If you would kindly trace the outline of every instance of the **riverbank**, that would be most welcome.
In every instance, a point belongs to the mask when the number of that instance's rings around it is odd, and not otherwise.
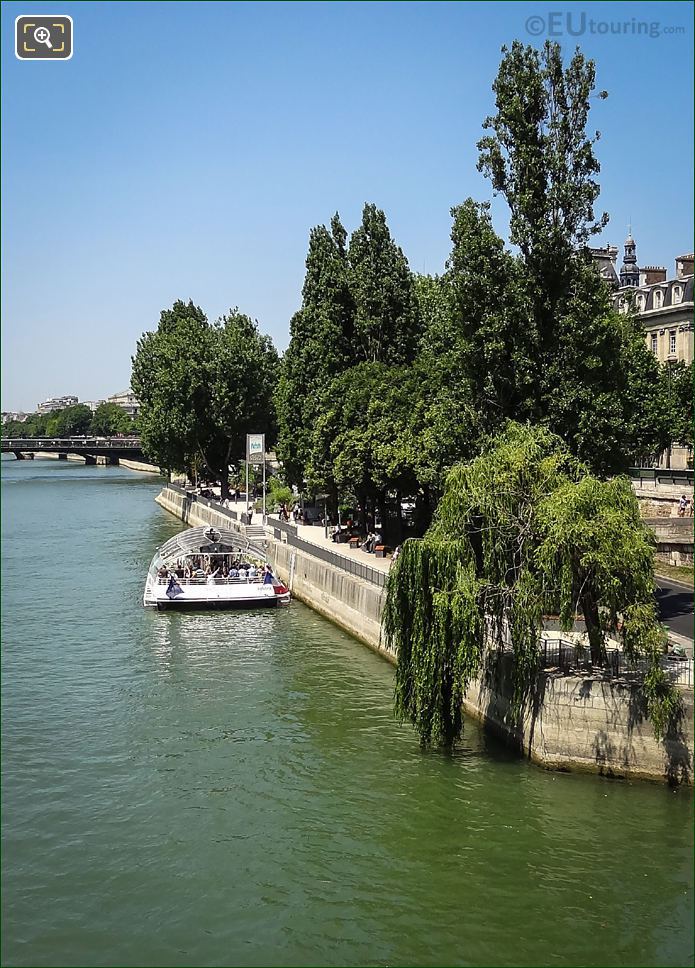
[[[678,732],[663,742],[656,741],[645,711],[638,682],[631,676],[567,675],[559,669],[547,669],[540,673],[533,696],[520,716],[513,711],[511,700],[512,690],[511,677],[503,672],[493,687],[482,677],[472,683],[464,698],[464,710],[523,755],[542,767],[673,783],[692,783],[694,710],[692,682],[679,687],[683,703],[683,717]],[[335,564],[343,556],[295,536],[271,523],[266,532],[267,556],[278,576],[288,585],[293,595],[395,664],[396,658],[382,643],[381,618],[384,601],[384,584],[368,581]],[[165,487],[155,501],[190,526],[209,524],[246,532],[245,526],[218,504],[194,500],[178,488]]]

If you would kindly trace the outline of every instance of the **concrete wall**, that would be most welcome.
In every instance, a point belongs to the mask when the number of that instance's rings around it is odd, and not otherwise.
[[[676,565],[693,564],[693,517],[675,517],[667,517],[645,518],[646,522],[654,532],[657,543],[657,560]]]
[[[471,684],[464,701],[465,713],[484,722],[489,728],[539,764],[548,768],[592,771],[609,775],[692,782],[693,746],[693,689],[682,690],[685,714],[679,735],[659,744],[654,738],[651,723],[646,719],[637,688],[624,680],[595,677],[572,677],[546,670],[539,678],[535,693],[521,718],[513,717],[510,700],[512,688],[508,671],[504,667],[492,690],[482,678]],[[379,632],[385,591],[284,542],[268,538],[267,555],[277,575],[288,585],[294,596],[394,663],[396,657],[385,649]],[[188,501],[180,494],[166,487],[156,499],[161,506],[192,526],[208,525],[236,529],[233,521],[211,508]]]
[[[491,690],[480,678],[469,688],[464,703],[466,713],[485,722],[492,730],[540,765],[553,769],[590,771],[612,776],[692,783],[693,757],[693,688],[680,690],[683,703],[683,718],[675,733],[662,742],[655,739],[638,687],[627,680],[597,676],[571,676],[548,670],[539,676],[535,692],[529,699],[522,716],[514,716],[511,707],[512,684],[508,670]]]
[[[165,487],[162,491],[154,500],[166,510],[173,514],[191,527],[197,527],[211,524],[219,528],[230,530],[240,530],[229,517],[200,503],[187,500],[185,496],[170,488]]]
[[[382,653],[395,663],[395,656],[386,650],[381,641],[380,628],[384,589],[354,576],[286,543],[270,540],[267,550],[268,558],[276,573],[287,585],[294,596],[337,624],[374,650]]]

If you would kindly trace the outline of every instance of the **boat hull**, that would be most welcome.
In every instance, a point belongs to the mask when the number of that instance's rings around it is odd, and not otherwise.
[[[191,599],[183,600],[160,600],[156,602],[157,611],[226,610],[247,610],[261,608],[275,608],[290,602],[281,601],[281,596],[276,596],[272,599],[264,599],[256,598],[247,600],[241,599],[231,599],[195,600]]]

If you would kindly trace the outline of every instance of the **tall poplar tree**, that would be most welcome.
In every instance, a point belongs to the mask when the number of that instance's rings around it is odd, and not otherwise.
[[[470,383],[484,426],[508,416],[545,424],[600,474],[620,472],[645,452],[657,453],[666,442],[662,383],[641,335],[614,312],[607,289],[594,267],[586,243],[607,224],[607,215],[595,216],[594,207],[600,191],[596,176],[601,168],[593,150],[600,134],[587,135],[588,115],[595,85],[595,65],[577,50],[565,67],[558,44],[547,42],[541,52],[517,42],[504,52],[494,87],[497,111],[483,123],[491,133],[479,142],[479,169],[490,178],[494,190],[503,195],[510,209],[510,241],[520,249],[517,258],[505,252],[492,227],[488,211],[469,200],[454,211],[453,246],[448,275],[452,287],[453,325],[462,332],[462,372]],[[639,404],[639,426],[633,416]]]
[[[420,329],[411,273],[406,258],[391,236],[384,213],[373,204],[365,204],[360,227],[351,236],[348,255],[350,270],[350,288],[355,306],[355,324],[354,347],[357,358],[355,362],[373,362],[400,365],[412,362],[416,354]]]
[[[354,320],[354,305],[349,286],[346,244],[347,235],[337,213],[331,221],[330,230],[322,225],[311,230],[301,309],[293,316],[290,325],[290,343],[282,361],[280,378],[275,399],[278,418],[278,453],[289,481],[300,486],[304,483],[311,445],[311,436],[317,417],[318,398],[332,379],[351,365],[354,360],[352,344]]]

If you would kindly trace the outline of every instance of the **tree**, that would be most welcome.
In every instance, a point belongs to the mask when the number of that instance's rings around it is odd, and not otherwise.
[[[669,432],[669,443],[673,441],[685,446],[693,447],[693,376],[692,367],[680,361],[676,363],[668,363],[662,368],[661,377],[668,408]]]
[[[107,436],[115,434],[132,432],[133,426],[133,420],[123,408],[114,403],[104,402],[97,407],[92,417],[90,429],[91,433],[102,436]]]
[[[524,291],[523,265],[508,252],[492,225],[489,202],[479,204],[469,198],[463,204],[452,209],[453,223],[451,236],[453,245],[445,276],[451,308],[451,331],[447,356],[451,378],[456,372],[465,378],[470,401],[479,414],[481,430],[495,433],[507,417],[526,419],[538,414],[537,398],[541,377],[542,350],[535,320]]]
[[[591,138],[586,132],[592,94],[595,87],[595,64],[577,50],[565,69],[559,44],[547,41],[541,52],[516,40],[510,49],[502,47],[503,56],[494,85],[497,113],[487,118],[483,126],[494,133],[480,140],[478,168],[491,179],[494,191],[503,194],[510,208],[510,241],[518,246],[541,295],[548,301],[545,322],[552,324],[557,300],[564,295],[568,259],[608,223],[608,215],[594,216],[594,204],[601,190],[594,177],[601,170],[593,149],[600,136],[597,131]],[[598,98],[608,97],[603,90]]]
[[[336,212],[331,222],[330,232],[324,225],[311,230],[306,265],[302,307],[290,321],[290,343],[282,361],[275,400],[278,422],[278,455],[283,463],[288,482],[303,486],[311,445],[310,439],[317,415],[317,398],[331,380],[354,362],[353,341],[354,305],[349,286],[346,246],[346,232]]]
[[[365,204],[363,211],[362,222],[351,238],[348,252],[350,289],[355,306],[355,329],[354,348],[357,361],[377,362],[398,366],[413,361],[417,349],[419,334],[419,319],[417,314],[411,273],[403,252],[392,239],[384,213],[373,204]]]
[[[363,509],[369,505],[380,510],[382,523],[386,525],[386,499],[389,494],[396,496],[397,516],[400,520],[400,495],[414,493],[418,487],[415,472],[418,457],[417,430],[414,416],[420,388],[418,376],[410,367],[389,367],[380,363],[361,363],[346,371],[329,384],[320,401],[319,414],[313,438],[308,474],[312,489],[327,491],[336,503],[338,494],[354,494]]]
[[[659,661],[663,641],[654,598],[654,548],[651,533],[640,517],[636,500],[626,477],[600,482],[555,436],[544,429],[510,424],[485,454],[452,470],[432,526],[422,541],[408,541],[390,574],[383,622],[386,641],[397,653],[396,708],[399,715],[415,724],[424,742],[453,743],[462,732],[461,703],[468,684],[483,668],[489,654],[509,653],[513,664],[515,707],[521,707],[538,673],[540,635],[545,615],[559,612],[563,629],[571,629],[577,612],[584,614],[594,664],[602,663],[607,635],[620,638],[627,657],[646,656],[650,667],[643,687],[656,735],[664,735],[678,709],[677,695],[667,682]]]
[[[256,323],[237,310],[232,310],[211,326],[200,308],[178,301],[171,309],[162,312],[157,333],[146,333],[139,342],[133,362],[132,388],[141,401],[139,420],[143,450],[164,467],[182,469],[195,465],[204,469],[210,477],[221,480],[222,498],[228,496],[228,468],[230,460],[239,461],[245,454],[245,435],[249,432],[267,433],[271,444],[275,426],[272,402],[277,370],[277,354],[269,338],[260,334]]]
[[[205,458],[201,453],[201,441],[207,437],[211,405],[210,392],[210,328],[204,312],[191,301],[187,304],[179,300],[174,303],[171,309],[162,311],[157,332],[144,334],[138,342],[132,370],[131,387],[141,403],[139,418],[142,447],[148,456],[167,469],[184,469]]]
[[[262,433],[266,435],[266,447],[272,446],[276,431],[275,414],[272,401],[277,381],[278,357],[270,337],[260,334],[257,323],[234,308],[217,321],[210,331],[210,409],[204,427],[201,431],[200,450],[206,465],[215,477],[220,479],[224,498],[228,496],[228,467],[231,461],[237,462],[245,456],[247,433]]]
[[[46,426],[46,432],[48,436],[57,437],[69,437],[87,433],[90,429],[92,418],[92,410],[84,404],[76,404],[52,414]]]
[[[600,167],[593,151],[600,134],[586,135],[590,103],[595,84],[595,66],[577,50],[565,69],[559,45],[547,42],[541,52],[516,42],[504,54],[494,85],[497,111],[483,125],[493,133],[480,140],[479,169],[491,179],[493,190],[504,195],[510,210],[510,241],[520,249],[517,258],[506,253],[491,224],[488,209],[469,200],[454,211],[453,248],[447,271],[453,299],[452,326],[460,334],[459,359],[484,429],[490,433],[507,418],[526,419],[548,426],[600,475],[619,473],[644,453],[658,453],[664,441],[665,406],[659,379],[642,338],[612,308],[607,288],[595,270],[586,243],[607,223],[607,216],[594,217]]]

